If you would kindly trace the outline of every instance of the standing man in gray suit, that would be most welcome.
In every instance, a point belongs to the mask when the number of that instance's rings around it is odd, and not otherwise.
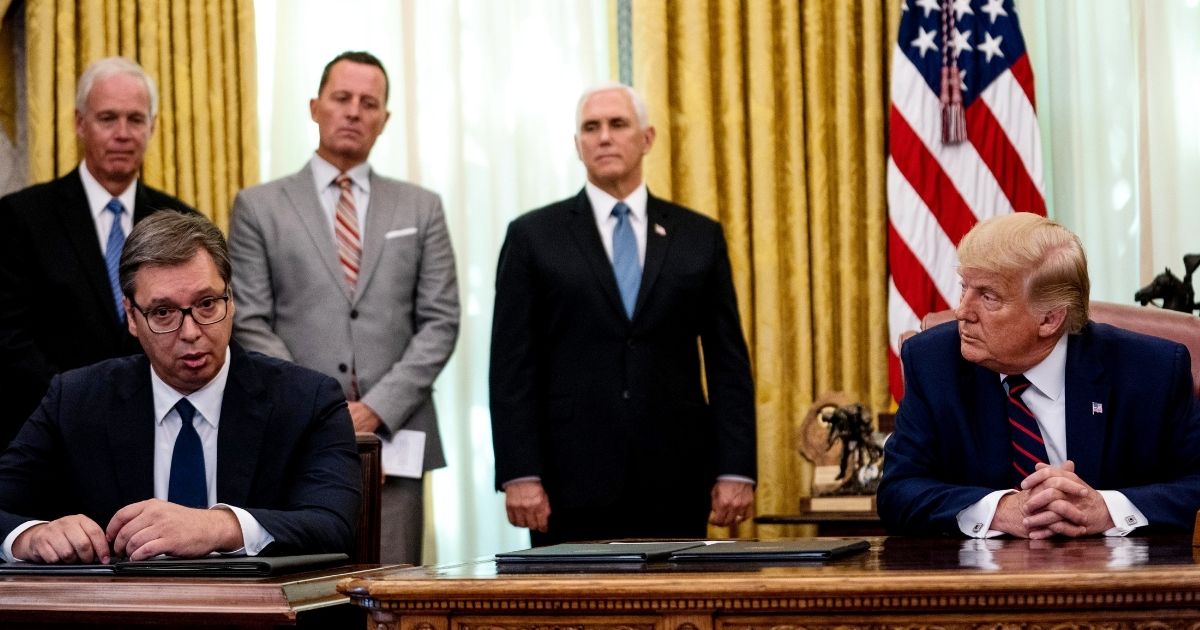
[[[423,521],[423,472],[445,465],[432,398],[432,384],[450,356],[457,338],[459,307],[453,252],[439,196],[420,187],[378,175],[366,161],[389,116],[387,75],[379,59],[366,52],[344,52],[324,68],[317,97],[310,101],[311,116],[319,128],[319,146],[308,164],[296,174],[239,192],[234,203],[228,237],[239,307],[235,315],[234,337],[247,348],[286,359],[335,377],[343,387],[356,431],[377,433],[385,440],[381,561],[419,564]]]

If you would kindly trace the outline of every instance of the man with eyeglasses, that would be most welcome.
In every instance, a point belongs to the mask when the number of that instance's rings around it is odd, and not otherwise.
[[[138,224],[131,233],[120,260],[120,279],[129,330],[141,344],[145,354],[109,360],[55,377],[44,400],[0,458],[0,554],[4,559],[51,563],[106,562],[125,557],[138,561],[156,556],[199,557],[213,552],[275,555],[349,551],[361,496],[359,460],[344,397],[334,379],[287,362],[244,351],[230,342],[235,304],[230,285],[231,267],[224,239],[216,226],[196,215],[160,213]]]
[[[177,198],[147,186],[139,177],[145,151],[154,130],[158,103],[154,82],[135,61],[112,56],[92,63],[79,78],[75,103],[75,126],[83,159],[78,167],[61,177],[0,198],[0,297],[0,382],[4,383],[4,403],[0,407],[0,449],[4,448],[37,405],[55,374],[105,359],[139,352],[137,342],[126,332],[116,267],[124,240],[134,224],[160,210],[193,211]]]

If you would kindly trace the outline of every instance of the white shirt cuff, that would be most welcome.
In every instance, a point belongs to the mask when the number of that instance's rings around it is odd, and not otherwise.
[[[958,513],[956,517],[960,530],[965,535],[972,538],[991,538],[1006,534],[1002,531],[990,529],[990,525],[995,515],[1000,499],[1006,495],[1017,491],[1010,489],[994,491]]]
[[[211,509],[227,509],[233,512],[239,523],[243,538],[244,546],[240,549],[227,553],[236,554],[243,553],[247,556],[256,556],[268,545],[275,541],[273,536],[263,528],[259,522],[243,509],[225,504],[220,503],[213,505]]]
[[[1138,527],[1149,525],[1148,519],[1136,507],[1132,502],[1119,491],[1098,491],[1105,503],[1111,518],[1114,524],[1113,528],[1106,530],[1103,534],[1110,537],[1125,536]]]
[[[0,549],[0,556],[6,562],[12,562],[23,561],[14,558],[12,551],[12,546],[18,536],[28,529],[36,525],[48,522],[49,521],[32,520],[21,524],[13,529],[4,540],[2,549]]]
[[[751,478],[740,475],[732,474],[723,474],[716,477],[720,481],[735,481],[749,484],[754,487],[755,481]]]

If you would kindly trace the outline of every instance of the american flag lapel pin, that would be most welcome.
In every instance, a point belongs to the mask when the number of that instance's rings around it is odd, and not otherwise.
[[[664,237],[667,235],[665,228],[659,224],[655,223],[654,226],[655,233],[659,236]]]
[[[1099,402],[1092,402],[1092,415],[1103,414],[1103,405]]]

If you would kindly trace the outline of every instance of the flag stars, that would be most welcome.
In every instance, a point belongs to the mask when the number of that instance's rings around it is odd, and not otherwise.
[[[1003,40],[1003,36],[994,37],[989,33],[984,32],[985,41],[978,45],[978,50],[986,53],[986,62],[990,63],[994,55],[1004,59],[1004,55],[1000,48]]]
[[[988,0],[986,5],[981,8],[981,11],[989,15],[991,24],[995,24],[996,20],[998,16],[1009,16],[1003,6],[1003,0]]]
[[[912,41],[910,45],[919,49],[919,55],[922,59],[925,53],[930,50],[937,50],[937,45],[934,41],[936,34],[936,30],[930,30],[926,31],[924,28],[918,27],[919,31],[918,37]]]
[[[924,16],[925,18],[929,17],[931,11],[940,11],[939,0],[917,0],[916,5],[920,8],[924,10]]]
[[[956,28],[951,39],[951,44],[954,49],[954,53],[956,57],[960,55],[965,51],[974,50],[968,42],[968,41],[971,36],[972,31],[968,30],[964,32],[957,29]]]
[[[952,10],[955,12],[956,20],[961,20],[964,14],[969,14],[974,15],[974,12],[970,5],[970,0],[953,0],[953,5]]]

